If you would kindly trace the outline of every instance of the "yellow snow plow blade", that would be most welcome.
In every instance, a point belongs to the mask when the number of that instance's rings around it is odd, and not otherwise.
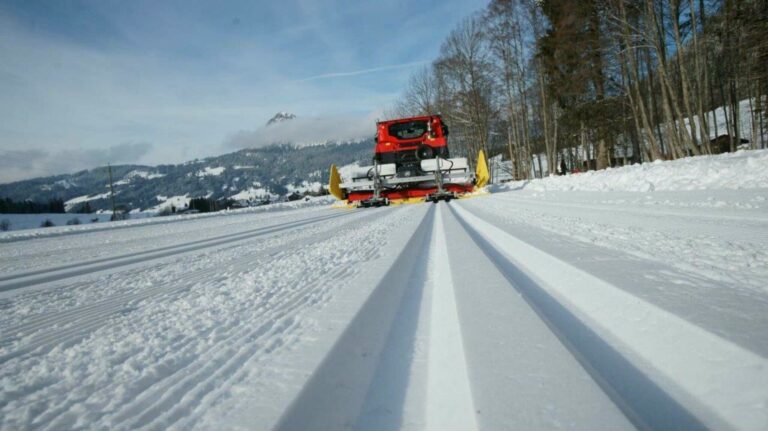
[[[490,178],[487,164],[485,155],[483,150],[480,150],[478,154],[477,164],[476,171],[476,187],[481,188],[485,186],[488,182]]]
[[[329,190],[330,194],[340,200],[344,200],[344,194],[340,187],[341,182],[341,178],[337,168],[335,164],[332,164],[330,169]]]

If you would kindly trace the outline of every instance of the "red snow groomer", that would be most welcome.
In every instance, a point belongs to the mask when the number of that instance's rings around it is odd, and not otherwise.
[[[476,172],[471,171],[466,157],[450,158],[447,144],[448,128],[439,115],[433,115],[377,122],[376,143],[372,166],[350,168],[343,179],[335,165],[331,166],[329,190],[335,197],[357,207],[383,206],[400,203],[449,200],[461,197],[485,185],[489,178],[485,156],[481,150],[478,155]]]

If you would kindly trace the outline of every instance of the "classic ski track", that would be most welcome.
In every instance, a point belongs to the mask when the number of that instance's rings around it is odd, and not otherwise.
[[[92,243],[88,241],[90,231],[82,231],[76,236],[68,235],[64,238],[58,236],[27,239],[28,245],[17,256],[7,252],[19,246],[12,243],[0,243],[0,254],[8,254],[0,267],[0,273],[6,268],[22,267],[21,269],[7,270],[8,274],[31,272],[35,270],[34,266],[36,261],[54,258],[58,260],[62,259],[59,244],[63,245],[73,258],[90,261],[105,258],[109,258],[127,253],[121,252],[103,255],[98,254],[112,251],[104,248],[94,248]],[[231,231],[235,234],[238,230],[243,231],[242,226],[252,226],[266,221],[274,223],[281,221],[297,221],[310,218],[305,213],[299,214],[292,214],[288,212],[260,213],[232,215],[224,218],[224,223],[219,222],[215,226],[215,230]],[[197,237],[208,234],[200,229],[206,219],[191,219],[189,220],[178,220],[170,225],[173,229],[169,229],[168,223],[138,225],[155,231],[159,231],[157,235],[153,235],[153,239],[168,243],[168,247],[185,242],[179,238],[193,233]],[[131,237],[123,230],[118,230],[111,240],[112,244],[120,245],[120,249],[135,247],[141,250],[145,239]],[[57,266],[65,266],[69,263],[79,263],[75,260],[67,262]],[[97,235],[103,234],[104,229],[97,231]],[[214,238],[215,234],[208,238]],[[1,282],[6,278],[0,278]]]
[[[618,396],[615,391],[601,374],[595,364],[591,363],[588,358],[580,352],[577,346],[580,340],[569,338],[570,333],[557,323],[553,322],[555,316],[542,310],[539,304],[531,298],[531,292],[521,288],[516,276],[510,273],[509,266],[516,267],[515,263],[506,258],[483,234],[473,228],[469,222],[455,208],[451,208],[452,215],[459,223],[462,228],[477,244],[479,248],[485,252],[487,258],[499,272],[507,278],[509,284],[509,288],[517,290],[541,320],[555,335],[598,385],[624,413],[632,423],[640,429],[654,429],[635,413],[630,403]],[[596,338],[598,334],[589,334]],[[496,227],[492,222],[484,220]],[[495,253],[493,258],[489,252]],[[704,429],[699,427],[691,429]],[[568,310],[564,306],[562,310]]]
[[[478,429],[477,416],[480,406],[474,404],[463,336],[450,269],[451,265],[446,247],[446,229],[443,219],[451,204],[438,204],[426,212],[418,230],[399,253],[399,257],[387,268],[386,273],[345,328],[339,338],[307,381],[298,396],[283,413],[275,429],[279,430],[370,429],[380,430],[401,428],[406,415],[410,421],[416,420],[420,429]],[[411,374],[413,355],[408,353],[410,340],[423,330],[429,331],[427,361],[419,367],[426,375],[426,391],[421,412],[408,411],[404,400],[401,404],[386,399],[394,393],[401,393],[394,398],[406,398],[408,379],[401,376]],[[410,323],[422,317],[431,322],[426,329]],[[431,289],[431,304],[424,307],[426,289]],[[361,352],[374,355],[367,362]],[[376,415],[377,411],[386,411],[387,415]],[[425,309],[429,316],[419,316]],[[423,268],[428,268],[429,274],[423,274]],[[548,326],[546,322],[540,321],[543,328]]]
[[[423,265],[425,259],[438,259],[433,265],[448,266],[433,237],[444,235],[441,215],[442,205],[424,214],[419,231],[429,230],[429,234],[415,234],[411,240],[360,309],[350,321],[337,342],[314,371],[298,396],[283,414],[277,426],[279,430],[302,429],[329,429],[342,426],[370,429],[388,428],[377,421],[396,420],[367,417],[367,412],[383,408],[396,418],[405,413],[405,405],[367,404],[382,402],[376,392],[393,390],[374,386],[376,376],[391,373],[393,367],[409,367],[413,364],[392,365],[393,357],[389,350],[397,351],[408,360],[409,355],[403,355],[402,343],[408,342],[402,328],[403,322],[414,319],[419,307],[413,307],[414,295],[418,298],[427,286],[428,280],[413,281],[415,268]],[[541,324],[549,329],[598,387],[635,427],[654,429],[672,425],[694,430],[727,425],[720,418],[703,410],[696,399],[678,400],[681,393],[668,383],[660,384],[635,365],[633,353],[615,349],[615,340],[603,339],[603,333],[573,312],[567,303],[549,293],[517,269],[517,264],[505,256],[491,240],[478,230],[454,207],[455,203],[446,205],[461,227],[486,253],[486,259],[508,280],[509,288],[517,291],[536,314]],[[470,396],[455,395],[453,410],[474,412],[470,390],[457,390]],[[374,365],[360,363],[360,350],[375,353]],[[429,425],[430,397],[427,393],[425,419]],[[474,418],[470,413],[462,415],[470,426]],[[409,246],[422,250],[417,259]],[[459,325],[458,316],[454,314],[451,325]],[[443,357],[429,360],[446,361]],[[447,346],[431,346],[442,350]],[[378,307],[376,316],[372,307]]]
[[[535,272],[530,274],[507,256],[504,248],[494,243],[496,239],[483,232],[472,222],[460,213],[465,213],[503,232],[503,228],[465,208],[451,208],[454,215],[491,261],[525,299],[542,320],[635,426],[641,429],[655,429],[670,428],[695,430],[740,428],[749,422],[754,428],[754,414],[748,419],[739,417],[744,413],[752,413],[747,406],[755,405],[768,391],[758,394],[750,393],[736,403],[737,407],[720,405],[710,389],[704,389],[696,385],[696,378],[692,375],[681,377],[669,371],[665,373],[661,364],[696,357],[678,349],[673,350],[674,360],[668,355],[660,360],[651,355],[639,360],[638,355],[649,355],[649,351],[639,352],[636,348],[648,349],[647,345],[633,343],[634,339],[614,335],[594,321],[592,315],[583,315],[578,307],[570,303],[574,298],[560,297],[536,279],[545,276]],[[739,347],[671,314],[655,308],[656,317],[667,319],[680,327],[681,334],[696,336],[701,349],[708,345],[755,371],[752,377],[756,384],[767,380],[765,359]],[[724,374],[719,383],[729,385],[746,377],[737,370],[729,370],[733,374]],[[619,295],[630,296],[615,286],[599,281]],[[567,267],[571,267],[556,257],[552,257]]]
[[[443,212],[447,211],[444,205],[439,205],[434,216],[434,228],[429,253],[432,259],[429,266],[432,291],[432,298],[430,306],[429,346],[427,373],[427,396],[425,408],[425,429],[432,430],[460,429],[466,431],[477,430],[476,408],[473,401],[471,383],[468,373],[466,354],[456,300],[456,287],[451,272],[451,263],[447,245],[447,238]]]
[[[162,295],[170,295],[191,287],[186,282],[198,279],[211,271],[209,267],[205,267],[186,273],[175,280],[172,286],[161,285],[156,287],[111,296],[107,299],[79,307],[56,313],[49,313],[31,318],[21,324],[7,328],[3,331],[5,335],[0,340],[0,347],[10,344],[14,339],[33,338],[17,349],[0,355],[0,365],[10,359],[47,346],[71,343],[86,336],[102,325],[105,320],[118,312],[129,309],[137,303]],[[337,233],[330,229],[307,238],[299,237],[286,244],[274,246],[255,254],[247,255],[226,264],[235,273],[247,268],[255,260],[278,252],[297,243],[305,243],[326,239]],[[354,222],[368,222],[383,217],[383,212],[360,217],[364,220],[354,219],[333,228]],[[45,329],[53,322],[64,328],[47,332],[37,338],[33,335]]]
[[[231,244],[235,242],[295,228],[353,214],[353,212],[328,215],[252,229],[247,231],[236,233],[170,246],[139,252],[75,263],[63,266],[42,269],[0,277],[0,292],[18,289],[48,282],[85,275],[91,273],[144,262],[208,248]]]
[[[296,312],[307,304],[322,304],[329,299],[328,292],[339,280],[352,275],[355,271],[350,267],[340,267],[303,281],[312,287],[312,295],[307,295],[306,288],[297,288],[290,291],[271,292],[270,300],[264,305],[269,308],[247,324],[240,325],[238,329],[208,348],[206,353],[195,353],[190,340],[174,348],[175,357],[193,358],[172,373],[146,382],[146,388],[131,402],[126,405],[110,426],[121,429],[141,427],[154,428],[166,428],[183,419],[188,410],[189,405],[216,397],[219,392],[227,387],[225,383],[237,378],[239,367],[262,351],[274,351],[280,349],[285,342],[272,337],[299,328],[300,324],[295,316]],[[70,400],[51,409],[35,421],[35,427],[56,427],[56,419],[67,411],[76,400]],[[368,243],[360,253],[363,258],[369,259],[377,254],[377,246]],[[310,240],[319,240],[333,237],[334,232],[330,231],[312,238],[297,239],[294,243],[304,243]],[[370,222],[393,212],[383,211],[372,214],[363,214],[362,218]],[[246,269],[253,269],[253,255],[240,260]],[[228,272],[239,272],[240,268],[232,267]],[[265,337],[269,338],[268,344],[258,341]],[[262,264],[268,266],[270,262],[266,261]],[[188,285],[181,289],[191,289]],[[261,255],[270,254],[268,250]]]
[[[413,308],[413,302],[408,300],[409,294],[420,296],[425,284],[424,276],[418,270],[427,258],[423,250],[428,250],[433,229],[435,208],[430,208],[419,222],[410,239],[399,252],[377,284],[343,330],[339,337],[306,382],[298,395],[283,413],[274,429],[279,430],[321,430],[360,427],[368,399],[376,396],[377,387],[372,387],[371,383],[381,368],[390,365],[382,363],[383,352],[409,342],[393,334],[404,335],[397,328],[399,322],[411,321],[419,307]],[[399,361],[399,366],[409,366]],[[415,279],[417,284],[409,286]]]

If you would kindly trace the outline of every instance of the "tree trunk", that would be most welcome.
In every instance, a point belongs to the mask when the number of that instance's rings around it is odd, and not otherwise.
[[[687,68],[684,62],[684,50],[682,44],[679,25],[679,16],[680,0],[670,0],[671,6],[675,10],[675,14],[672,18],[674,38],[677,51],[676,56],[680,77],[685,115],[679,114],[679,120],[684,133],[690,137],[690,141],[686,140],[690,145],[690,149],[693,155],[699,155],[700,151],[696,143],[695,125],[693,119],[693,111],[689,93],[690,83],[688,76]],[[684,122],[685,117],[689,118],[690,134]]]

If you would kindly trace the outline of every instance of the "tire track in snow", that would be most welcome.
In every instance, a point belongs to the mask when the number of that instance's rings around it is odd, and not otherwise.
[[[458,206],[451,209],[462,225],[496,267],[500,270],[613,400],[639,428],[660,429],[764,429],[768,421],[763,405],[768,394],[768,361],[575,268],[516,239],[500,229]],[[730,366],[713,371],[710,356]],[[696,353],[710,352],[702,357]]]
[[[311,224],[349,215],[353,213],[341,213],[328,216],[315,217],[310,219],[257,228],[242,232],[196,241],[139,252],[82,262],[59,267],[55,267],[0,277],[0,292],[3,292],[74,277],[148,261],[223,245],[228,245],[238,241],[247,240],[264,235],[292,229]]]

